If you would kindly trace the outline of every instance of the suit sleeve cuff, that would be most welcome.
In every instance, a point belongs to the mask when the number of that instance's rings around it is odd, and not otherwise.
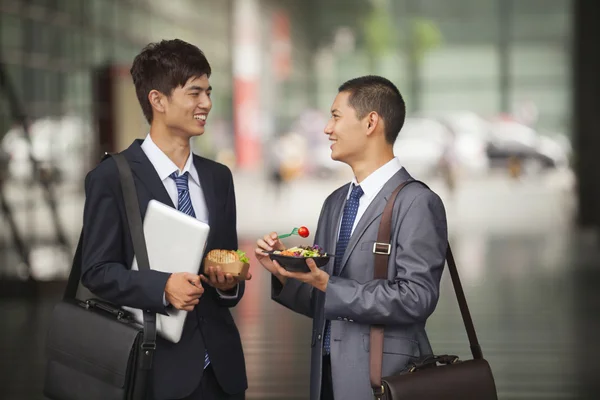
[[[238,297],[239,291],[239,284],[240,283],[236,284],[235,288],[227,292],[216,289],[217,292],[221,299],[235,299]]]

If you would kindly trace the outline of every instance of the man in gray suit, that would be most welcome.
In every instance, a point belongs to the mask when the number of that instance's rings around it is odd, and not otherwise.
[[[443,203],[436,194],[418,183],[412,184],[401,191],[394,208],[388,280],[374,280],[374,247],[383,210],[390,195],[400,184],[412,178],[393,154],[393,145],[405,119],[405,103],[398,89],[384,77],[368,76],[350,80],[342,85],[331,109],[331,117],[324,131],[332,142],[331,158],[350,165],[354,174],[353,181],[336,190],[326,199],[319,218],[315,242],[336,257],[320,270],[311,259],[306,260],[311,272],[291,274],[262,252],[285,248],[274,232],[257,241],[256,257],[272,275],[272,298],[288,308],[313,319],[310,400],[360,400],[373,398],[369,377],[369,359],[370,325],[385,325],[384,350],[382,372],[385,377],[402,371],[410,360],[433,353],[425,330],[426,321],[436,307],[447,246],[447,224]]]

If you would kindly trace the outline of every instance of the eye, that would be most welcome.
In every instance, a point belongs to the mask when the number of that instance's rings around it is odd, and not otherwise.
[[[207,94],[207,95],[210,99],[212,92],[208,91]]]
[[[199,92],[194,92],[190,93],[191,96],[196,97],[199,95]]]

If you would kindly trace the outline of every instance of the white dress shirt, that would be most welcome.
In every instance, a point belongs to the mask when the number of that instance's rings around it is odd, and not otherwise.
[[[181,175],[188,171],[189,175],[188,183],[191,202],[197,219],[208,224],[208,211],[204,195],[199,178],[198,173],[193,162],[193,157],[191,152],[182,171],[177,166],[153,141],[148,134],[141,146],[144,152],[154,167],[173,203],[176,208],[178,207],[178,193],[176,183],[170,176],[173,172],[177,172]]]
[[[190,198],[197,219],[208,224],[209,220],[208,215],[208,210],[197,170],[193,162],[193,156],[191,152],[182,171],[177,166],[153,141],[149,133],[142,144],[141,147],[156,171],[173,203],[176,208],[178,207],[178,193],[176,183],[170,176],[173,172],[178,172],[180,175],[189,172],[188,182]],[[217,291],[222,298],[229,299],[236,298],[238,294],[237,287],[235,295],[229,295],[222,292],[217,289]],[[168,303],[164,300],[165,305]]]
[[[372,173],[359,184],[364,193],[359,200],[359,205],[356,217],[353,225],[351,234],[353,233],[358,223],[368,207],[383,187],[402,167],[401,163],[397,157],[394,157],[393,159]],[[348,190],[347,199],[349,198],[352,188],[351,184]],[[352,181],[352,185],[358,185],[356,177]],[[341,222],[338,228],[338,237],[339,235],[339,229],[341,226]]]

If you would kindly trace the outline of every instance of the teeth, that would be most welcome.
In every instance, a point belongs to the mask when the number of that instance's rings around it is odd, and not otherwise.
[[[199,120],[206,121],[206,118],[207,116],[203,114],[201,115],[194,115],[194,119]]]

